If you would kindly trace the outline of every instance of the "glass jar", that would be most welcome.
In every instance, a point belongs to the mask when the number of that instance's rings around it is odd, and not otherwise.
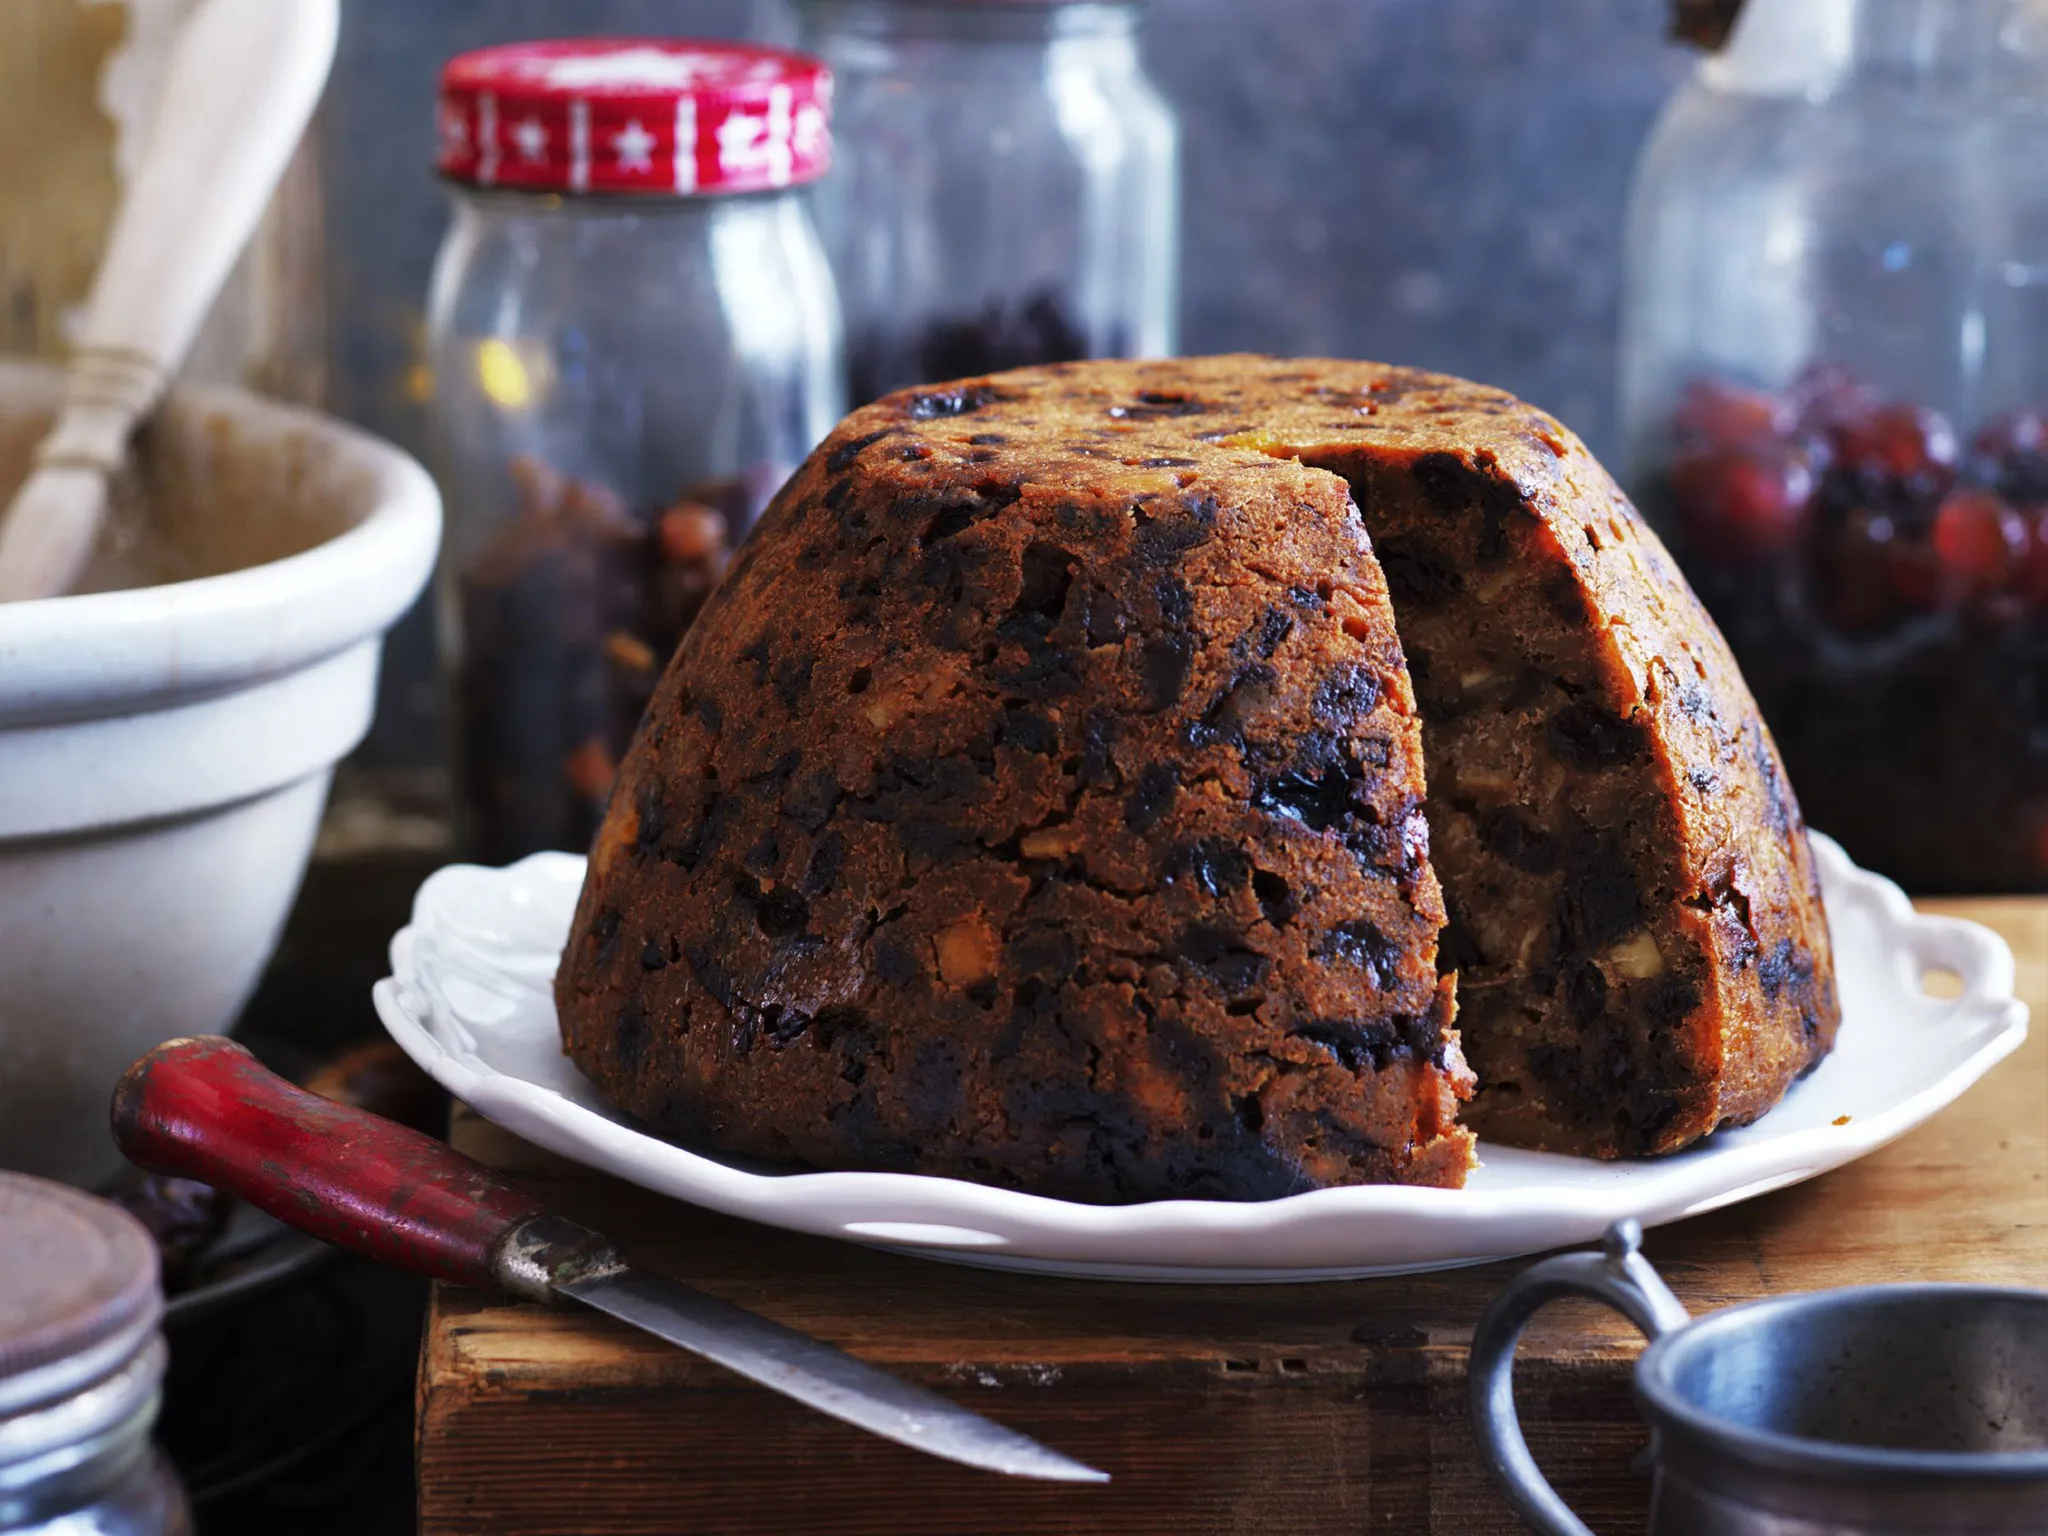
[[[624,748],[666,661],[759,510],[844,411],[841,327],[829,270],[802,189],[829,161],[828,74],[803,56],[735,45],[624,40],[516,45],[464,56],[448,65],[442,80],[440,169],[454,188],[455,213],[434,273],[428,313],[436,447],[447,513],[439,605],[459,844],[467,856],[499,864],[540,849],[588,847]]]
[[[1657,127],[1639,169],[1631,216],[1621,381],[1632,487],[1730,640],[1784,755],[1812,826],[1841,840],[1852,856],[1922,892],[2048,889],[2048,304],[2048,8],[2038,0],[1749,0],[1725,54],[1704,61]]]
[[[1086,356],[1169,356],[1175,347],[1178,294],[1178,134],[1173,112],[1143,71],[1138,48],[1139,4],[1050,3],[1046,0],[796,0],[803,44],[834,70],[837,168],[818,193],[818,215],[847,315],[851,396],[859,404],[897,387]]]
[[[175,1475],[150,1440],[159,1407],[167,1351],[159,1330],[162,1302],[155,1245],[139,1222],[107,1201],[28,1175],[0,1172],[0,1341],[0,1532],[8,1536],[192,1536],[191,1513]]]

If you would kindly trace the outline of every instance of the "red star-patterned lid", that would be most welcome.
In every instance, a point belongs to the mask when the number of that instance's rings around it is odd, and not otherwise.
[[[830,160],[830,72],[817,59],[784,50],[720,42],[636,38],[544,41],[494,47],[457,56],[444,67],[440,83],[438,169],[460,184],[572,193],[677,195],[757,191],[801,184],[824,174]]]

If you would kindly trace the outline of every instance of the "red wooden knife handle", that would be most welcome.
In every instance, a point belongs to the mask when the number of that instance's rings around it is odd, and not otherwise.
[[[245,1048],[224,1038],[203,1036],[170,1041],[131,1065],[115,1089],[112,1106],[113,1135],[127,1159],[150,1172],[196,1180],[231,1192],[286,1223],[348,1250],[432,1277],[477,1287],[501,1289],[530,1300],[553,1301],[556,1283],[619,1266],[617,1255],[595,1233],[546,1212],[537,1199],[484,1166],[431,1138],[379,1116],[306,1093],[267,1070]]]

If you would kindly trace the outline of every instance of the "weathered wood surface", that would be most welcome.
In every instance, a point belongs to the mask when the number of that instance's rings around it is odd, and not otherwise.
[[[865,1251],[699,1213],[556,1160],[463,1113],[456,1142],[623,1243],[635,1258],[883,1363],[1115,1474],[1107,1489],[1046,1488],[953,1469],[822,1419],[605,1319],[507,1305],[443,1286],[431,1306],[419,1380],[419,1479],[424,1536],[706,1532],[729,1536],[954,1533],[1453,1533],[1480,1536],[1519,1529],[1478,1466],[1464,1419],[1464,1349],[1477,1314],[1516,1265],[1372,1282],[1272,1287],[1151,1287],[1005,1276]],[[2048,1031],[1937,1120],[1863,1162],[1795,1188],[1650,1234],[1646,1250],[1695,1312],[1780,1292],[1890,1279],[1943,1278],[2048,1285]],[[1626,1373],[1639,1345],[1624,1322],[1590,1305],[1552,1308],[1529,1333],[1517,1375],[1532,1443],[1562,1490],[1600,1531],[1642,1530],[1648,1484],[1627,1469],[1646,1439],[1629,1406]],[[2048,998],[2048,901],[1929,903],[1999,928],[2019,953],[2021,991],[2039,1013]]]

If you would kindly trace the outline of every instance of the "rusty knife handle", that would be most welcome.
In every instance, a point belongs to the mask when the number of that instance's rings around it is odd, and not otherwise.
[[[499,1289],[528,1300],[554,1302],[556,1284],[623,1267],[615,1251],[594,1232],[548,1213],[536,1198],[490,1169],[425,1135],[366,1111],[309,1094],[269,1071],[244,1048],[226,1038],[202,1036],[170,1041],[153,1049],[125,1072],[112,1095],[112,1128],[123,1155],[147,1171],[202,1182],[231,1192],[283,1222],[344,1249],[428,1276],[475,1287]]]

